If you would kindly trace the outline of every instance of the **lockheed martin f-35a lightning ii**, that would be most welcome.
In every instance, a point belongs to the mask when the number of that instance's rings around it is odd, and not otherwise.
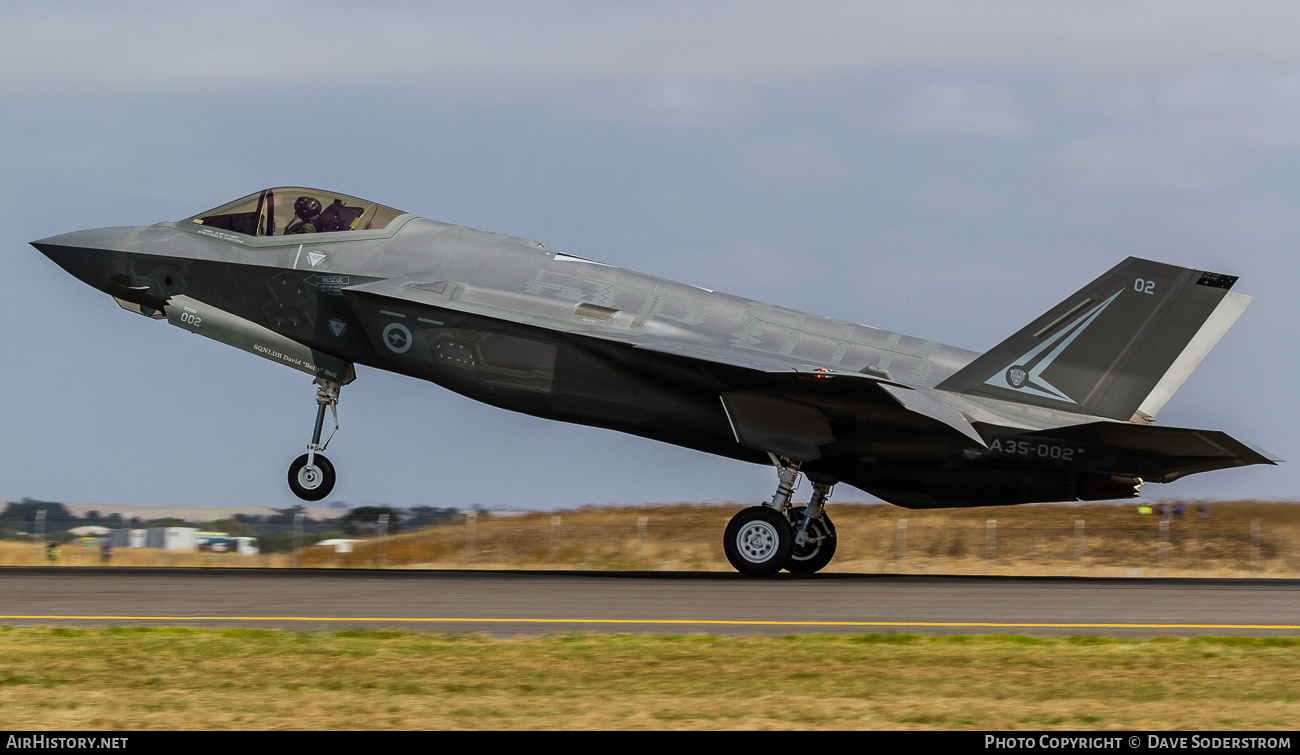
[[[1132,498],[1146,481],[1166,483],[1197,472],[1281,461],[1220,431],[1154,426],[1153,418],[1252,300],[1232,290],[1237,277],[1133,258],[1124,260],[984,354],[699,288],[553,251],[539,242],[442,223],[334,192],[293,187],[267,189],[176,223],[79,231],[32,242],[36,248],[74,276],[115,298],[122,307],[306,372],[317,385],[317,414],[311,442],[289,469],[289,486],[303,500],[321,500],[334,487],[335,470],[322,453],[327,408],[333,412],[358,363],[423,379],[487,404],[550,419],[607,428],[752,463],[774,465],[778,480],[772,500],[736,513],[723,535],[725,553],[735,569],[752,576],[821,570],[836,552],[836,532],[826,509],[833,485],[842,482],[909,509]],[[812,483],[811,499],[799,506],[791,498],[801,473]]]

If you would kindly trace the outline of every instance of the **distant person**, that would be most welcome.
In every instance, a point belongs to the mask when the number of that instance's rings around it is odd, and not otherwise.
[[[61,548],[59,542],[56,540],[50,540],[47,544],[47,556],[50,563],[56,563],[61,555]]]
[[[1166,504],[1163,503],[1159,505],[1159,512],[1161,519],[1166,519],[1166,520],[1170,518],[1170,507]]]
[[[1198,504],[1198,514],[1199,518],[1203,521],[1208,520],[1209,516],[1209,508],[1208,503],[1202,502]]]
[[[105,542],[101,548],[101,562],[106,565],[110,563],[113,553],[113,548],[110,542]]]

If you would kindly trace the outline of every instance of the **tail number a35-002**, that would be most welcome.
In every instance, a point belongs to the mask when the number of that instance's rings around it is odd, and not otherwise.
[[[1039,440],[994,439],[988,446],[991,452],[1020,457],[1027,460],[1034,460],[1055,461],[1065,463],[1073,461],[1083,453],[1083,449]]]

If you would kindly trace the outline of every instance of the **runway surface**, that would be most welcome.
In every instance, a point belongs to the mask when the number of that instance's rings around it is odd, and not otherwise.
[[[756,580],[721,573],[603,572],[393,571],[0,567],[0,623],[12,625],[144,625],[249,626],[303,630],[397,627],[433,631],[475,631],[506,635],[566,632],[623,632],[744,634],[919,632],[1168,635],[1217,634],[1300,635],[1300,580],[1081,579],[858,575],[833,574]]]

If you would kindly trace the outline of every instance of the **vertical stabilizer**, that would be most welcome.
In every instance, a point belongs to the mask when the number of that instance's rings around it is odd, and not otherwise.
[[[1238,278],[1130,257],[937,386],[942,390],[1042,406],[1120,420],[1149,422],[1253,300],[1230,290]]]

